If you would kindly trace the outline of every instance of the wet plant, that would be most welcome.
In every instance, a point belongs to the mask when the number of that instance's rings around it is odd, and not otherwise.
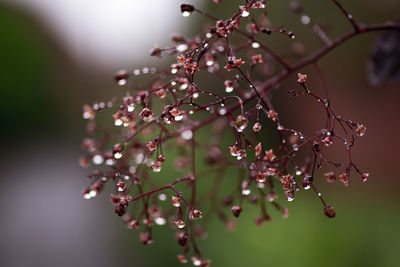
[[[176,241],[183,248],[176,258],[183,263],[190,261],[196,266],[207,266],[212,262],[203,256],[196,240],[206,236],[205,222],[214,213],[230,231],[235,227],[235,217],[244,216],[243,205],[245,201],[258,207],[260,215],[253,220],[258,227],[271,219],[269,208],[278,210],[285,219],[290,213],[284,202],[294,200],[298,190],[311,190],[322,204],[322,211],[329,218],[335,217],[335,209],[329,205],[316,185],[316,181],[339,182],[347,186],[354,177],[366,182],[370,174],[356,164],[351,152],[358,139],[366,134],[366,126],[346,118],[337,112],[330,97],[319,60],[347,40],[371,31],[400,31],[400,23],[387,23],[375,25],[360,24],[338,1],[332,0],[332,7],[339,9],[353,29],[332,41],[322,26],[314,22],[297,1],[290,2],[290,8],[305,26],[310,27],[322,45],[318,50],[310,54],[305,53],[306,44],[295,41],[285,54],[272,49],[261,40],[279,35],[294,41],[296,34],[284,26],[275,27],[269,19],[267,1],[246,0],[228,19],[217,18],[189,4],[181,4],[182,16],[188,17],[196,13],[208,19],[210,23],[203,32],[191,38],[174,34],[169,47],[153,46],[149,55],[159,57],[172,56],[175,62],[168,68],[146,67],[129,72],[124,70],[115,73],[115,83],[127,91],[124,96],[105,101],[83,106],[83,118],[88,120],[87,129],[88,137],[83,140],[82,146],[86,153],[80,160],[80,166],[96,168],[88,176],[91,182],[83,192],[84,199],[92,199],[107,185],[115,192],[110,196],[116,215],[120,216],[128,228],[140,231],[139,238],[143,244],[154,243],[153,227],[168,225],[176,230]],[[270,98],[277,90],[286,90],[288,102],[301,98],[308,98],[316,102],[324,116],[323,127],[310,134],[286,126],[279,114],[284,114],[284,107],[276,107]],[[301,70],[308,65],[315,67],[320,86],[317,90],[309,85],[310,76]],[[331,146],[343,147],[346,156],[339,161],[330,158]],[[286,80],[293,81],[293,88],[282,88],[281,83]],[[176,176],[166,175],[162,175],[164,168],[172,169]],[[227,176],[229,170],[237,170],[237,177]],[[286,58],[290,52],[297,61],[293,63]],[[139,79],[139,75],[148,75],[151,79]],[[222,188],[222,182],[230,184],[231,188]],[[104,113],[107,119],[95,121]],[[229,0],[220,4],[230,5]],[[213,87],[206,83],[212,81]]]

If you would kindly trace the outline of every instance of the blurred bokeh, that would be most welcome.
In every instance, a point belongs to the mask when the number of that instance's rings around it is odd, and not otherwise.
[[[0,4],[0,120],[1,125],[0,192],[0,267],[39,266],[178,266],[175,256],[180,250],[174,239],[174,232],[156,228],[154,245],[146,248],[139,243],[137,233],[127,230],[114,214],[106,193],[89,202],[81,197],[81,189],[87,185],[86,170],[79,169],[80,144],[84,134],[85,125],[81,117],[81,105],[126,93],[113,83],[113,73],[120,68],[132,69],[156,65],[168,66],[173,59],[155,59],[148,56],[148,50],[153,44],[168,45],[170,34],[178,32],[190,37],[203,29],[201,25],[207,20],[194,13],[189,19],[181,17],[178,0],[113,0],[56,0],[2,0]],[[398,266],[398,252],[400,248],[400,232],[399,169],[399,111],[400,83],[389,82],[376,86],[369,85],[365,67],[373,41],[380,33],[370,33],[353,39],[334,51],[321,61],[334,107],[343,115],[365,124],[368,130],[355,149],[354,156],[358,164],[371,173],[371,178],[364,184],[353,179],[350,188],[344,188],[341,184],[328,185],[323,180],[319,185],[329,202],[336,207],[337,217],[330,221],[322,215],[320,203],[311,192],[300,192],[294,202],[290,203],[291,215],[285,220],[273,212],[273,221],[259,228],[252,221],[258,210],[249,206],[233,232],[226,232],[223,225],[213,219],[208,226],[208,239],[200,242],[204,255],[211,258],[214,266]],[[399,20],[400,2],[396,0],[367,0],[363,1],[342,1],[359,22],[374,23]],[[290,126],[310,131],[318,124],[314,106],[295,104],[284,95],[288,84],[275,91],[273,101]],[[312,20],[326,27],[332,39],[352,28],[330,1],[300,0]],[[299,18],[288,10],[288,1],[268,1],[270,18],[275,26],[284,25],[296,32],[296,39],[306,42],[308,53],[321,45],[310,29],[299,23]],[[208,0],[187,1],[219,17],[227,17],[241,1],[223,0],[219,6]],[[269,39],[267,45],[283,53],[290,48],[290,41],[278,35]],[[315,70],[308,68],[302,71],[312,74]],[[318,79],[312,78],[311,83],[318,86]]]

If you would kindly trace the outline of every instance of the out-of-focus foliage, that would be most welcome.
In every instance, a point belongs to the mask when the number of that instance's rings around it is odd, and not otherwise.
[[[25,129],[39,129],[43,127],[48,129],[53,120],[51,90],[48,80],[47,57],[40,35],[36,28],[29,25],[29,19],[25,17],[22,20],[15,11],[5,8],[0,8],[0,31],[1,35],[0,48],[0,86],[1,90],[0,105],[0,122],[2,129],[0,135],[7,136],[23,133]]]
[[[391,31],[383,34],[375,41],[371,50],[370,60],[368,62],[367,67],[368,77],[370,82],[375,85],[379,84],[386,81],[393,81],[400,80],[400,31]]]

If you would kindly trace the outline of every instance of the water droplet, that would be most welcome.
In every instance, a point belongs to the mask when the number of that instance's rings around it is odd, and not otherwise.
[[[218,114],[222,116],[224,116],[226,114],[227,110],[226,108],[221,108],[218,110]]]
[[[251,190],[249,189],[243,189],[242,191],[242,195],[249,195],[251,192]]]
[[[95,112],[91,106],[89,105],[84,105],[83,108],[83,118],[85,119],[89,119],[91,120],[95,118]]]
[[[186,226],[184,221],[182,220],[177,220],[176,222],[175,220],[175,225],[180,229],[184,228]]]
[[[104,157],[102,155],[98,154],[97,154],[93,156],[92,160],[94,164],[99,165],[103,163],[104,159]]]
[[[179,115],[174,117],[175,121],[180,121],[185,117],[183,115]]]
[[[248,119],[242,115],[238,115],[236,118],[235,123],[235,127],[238,132],[243,132],[246,127],[247,127],[248,123]]]
[[[136,164],[140,164],[142,163],[144,159],[144,155],[143,153],[139,153],[138,155],[137,153],[135,160]]]
[[[154,218],[156,219],[154,220],[157,225],[165,225],[166,223],[166,219],[163,217],[156,217],[158,218]]]
[[[118,79],[118,84],[119,86],[123,86],[126,85],[127,81],[126,79],[120,79],[119,81]]]
[[[200,258],[196,257],[192,257],[192,261],[194,266],[200,266],[202,263]]]
[[[253,42],[252,45],[253,48],[259,48],[260,46],[261,45],[257,42]]]
[[[180,207],[181,205],[180,201],[181,202],[179,197],[172,196],[172,205],[175,207]]]
[[[105,162],[105,163],[107,166],[111,166],[115,164],[115,160],[110,158],[111,159],[107,159]]]
[[[97,195],[97,191],[92,189],[93,190],[90,190],[89,194],[91,198],[96,196]]]
[[[120,181],[119,181],[116,186],[117,187],[117,191],[119,192],[123,192],[126,188],[127,187],[125,183],[126,182]]]
[[[117,152],[115,154],[114,152],[114,157],[115,159],[119,159],[124,155],[120,152]]]
[[[127,111],[129,112],[133,112],[135,108],[135,105],[132,103],[127,106]]]
[[[232,87],[226,87],[225,90],[225,92],[229,93],[233,91],[234,88]]]
[[[306,25],[310,23],[311,21],[310,17],[306,15],[303,15],[301,18],[301,22]]]
[[[188,49],[188,45],[184,43],[179,45],[176,47],[177,52],[178,51],[179,52],[183,52],[187,50]]]
[[[258,183],[257,184],[257,188],[264,188],[265,187],[265,183],[261,182],[260,182]]]
[[[193,135],[193,133],[190,129],[186,129],[188,130],[184,130],[181,134],[181,137],[186,140],[188,140],[192,139]]]
[[[181,90],[184,90],[188,88],[188,83],[184,82],[186,83],[180,84],[182,85],[178,88]]]
[[[162,193],[161,194],[160,193],[158,197],[160,201],[165,201],[167,198],[166,194]]]
[[[214,61],[212,60],[207,60],[206,63],[207,66],[212,66],[214,63]]]
[[[241,14],[242,17],[247,17],[251,14],[246,10],[243,10]]]
[[[119,126],[123,125],[123,121],[121,119],[117,119],[114,121],[114,124],[115,126]]]
[[[362,182],[366,182],[367,181],[370,174],[368,173],[363,173],[362,176]]]
[[[189,17],[191,15],[194,10],[194,6],[193,5],[185,4],[181,4],[181,8],[182,16],[185,17]]]

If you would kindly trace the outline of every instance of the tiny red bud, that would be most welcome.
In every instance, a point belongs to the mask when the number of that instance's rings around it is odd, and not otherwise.
[[[334,207],[328,205],[328,207],[327,205],[324,209],[324,214],[329,218],[331,218],[335,217],[336,213]]]
[[[240,206],[233,206],[231,210],[232,210],[232,212],[235,217],[239,217],[240,214],[242,210]]]

